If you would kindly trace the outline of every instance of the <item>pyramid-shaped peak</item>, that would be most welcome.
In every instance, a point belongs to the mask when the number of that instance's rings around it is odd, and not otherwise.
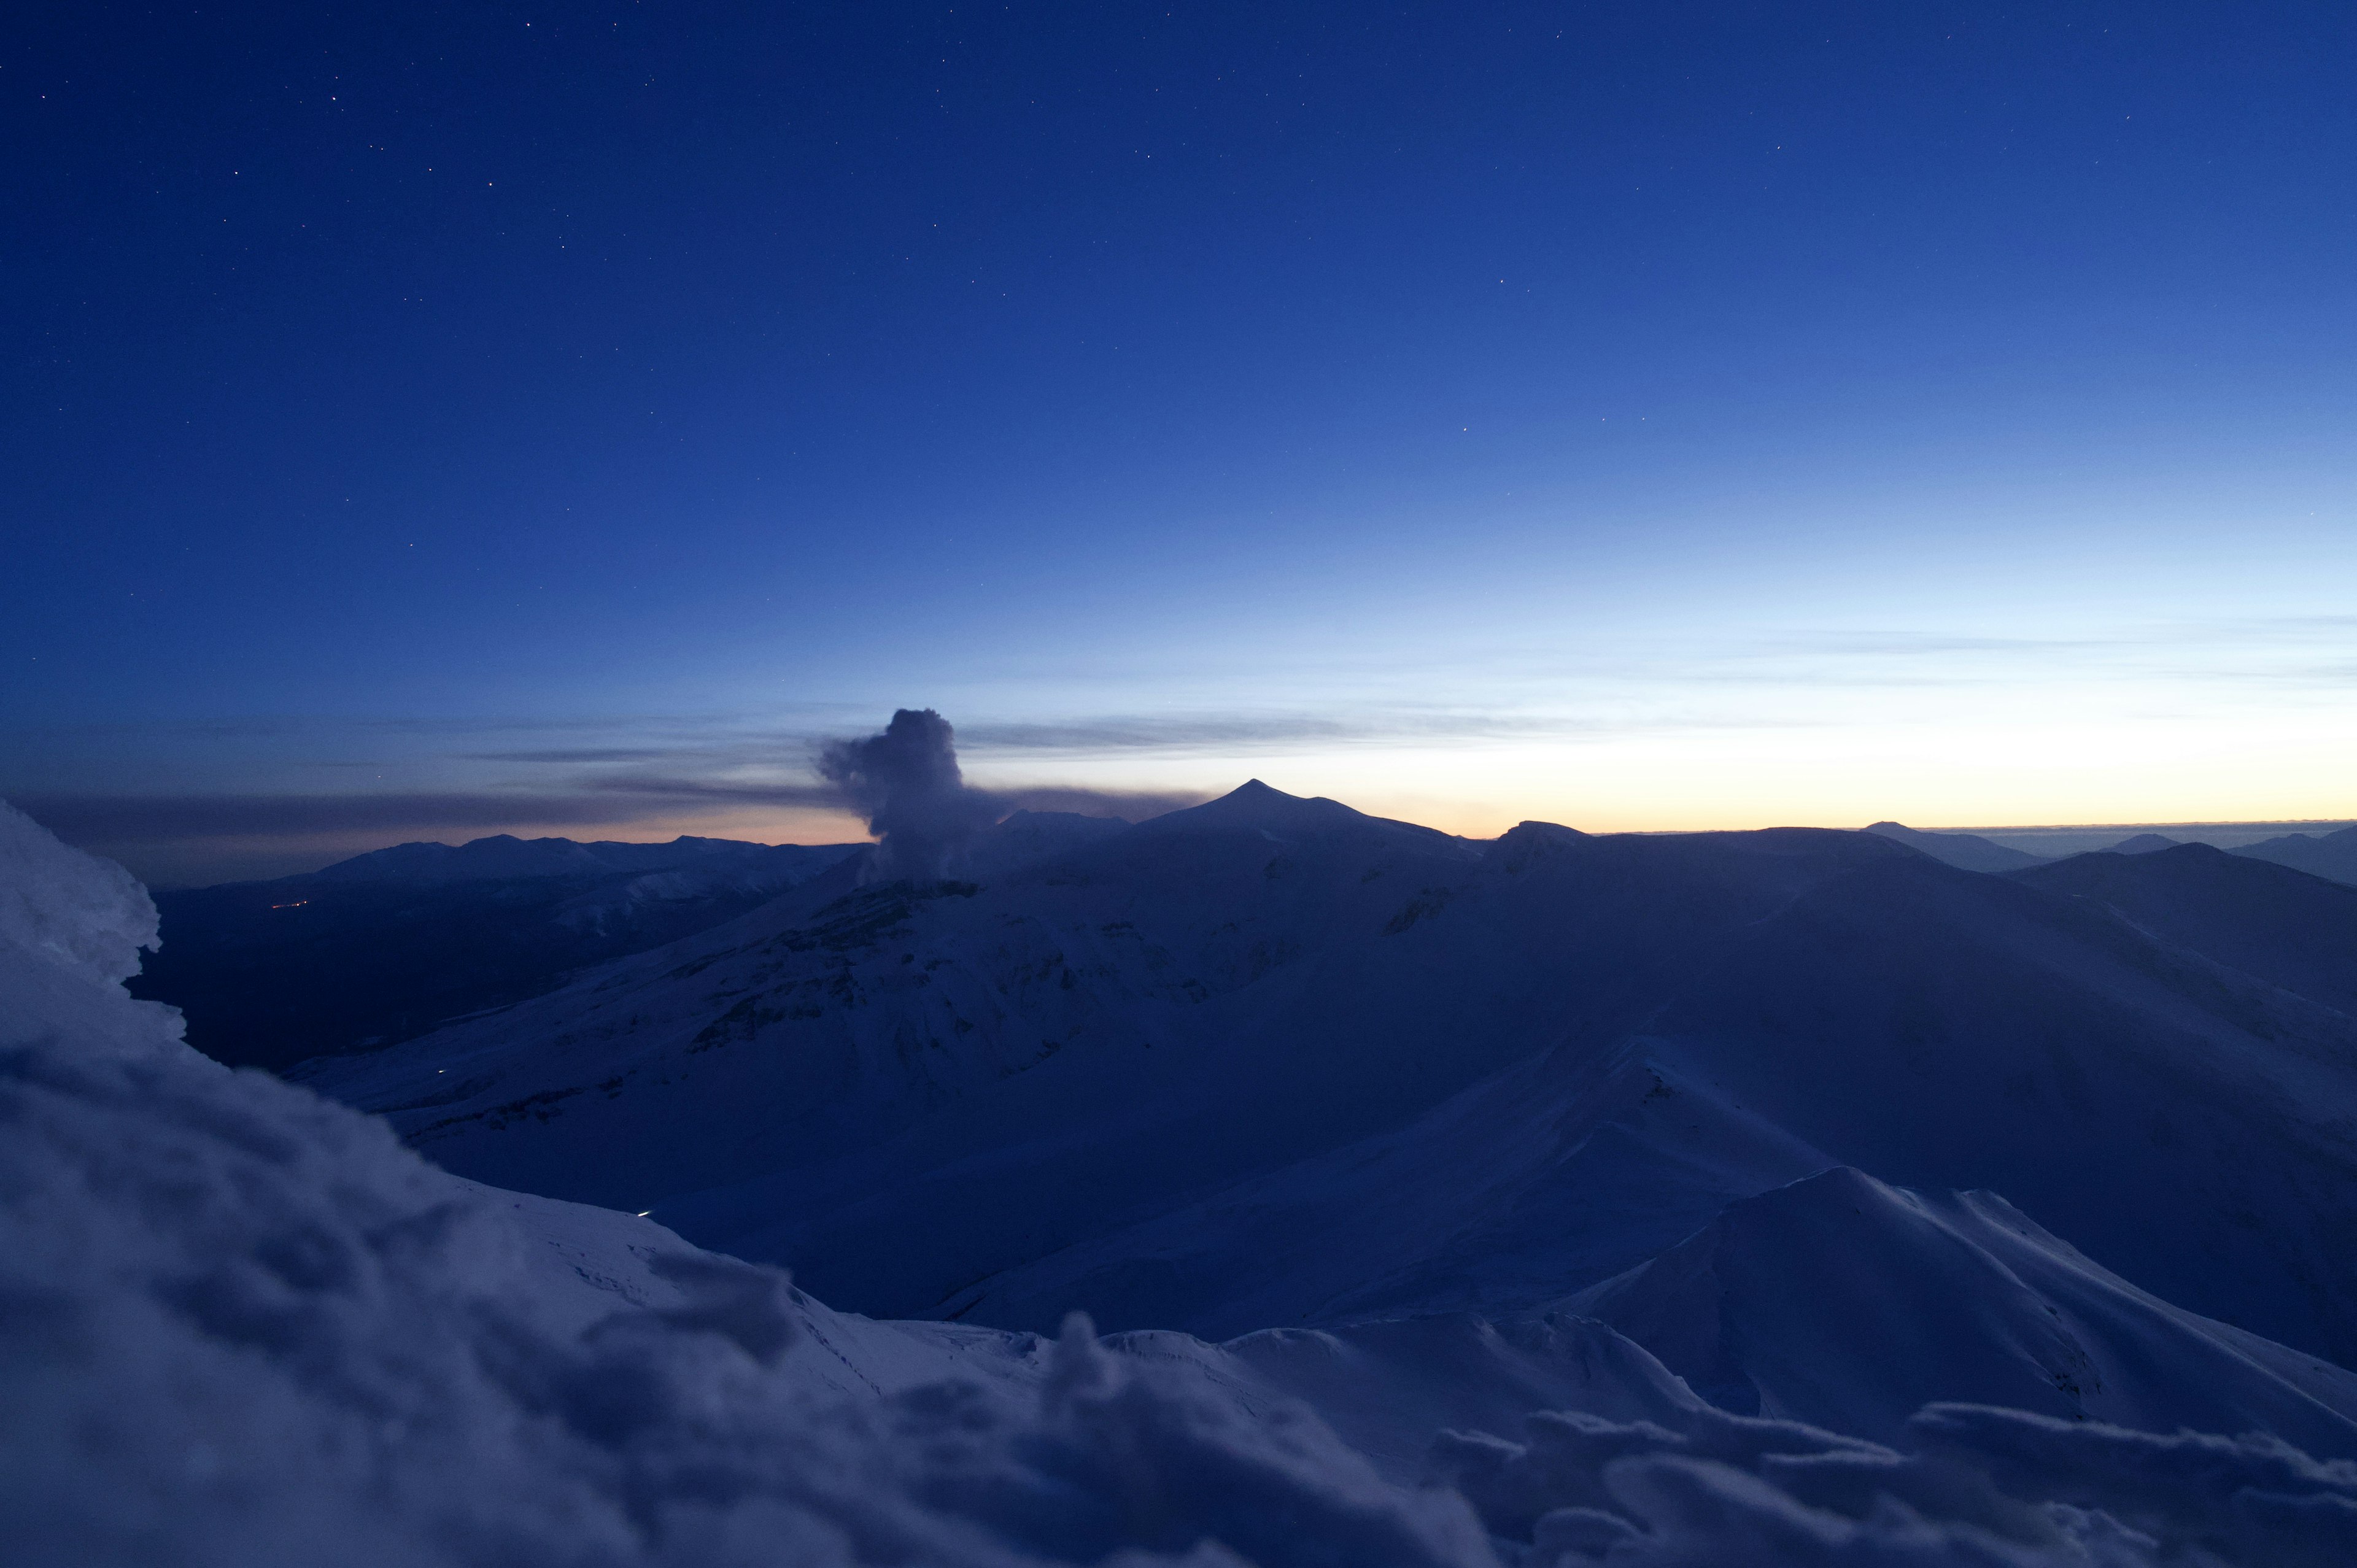
[[[1313,803],[1313,798],[1298,797],[1275,788],[1257,779],[1254,779],[1194,810],[1209,811],[1214,811],[1279,810],[1306,806]],[[1339,802],[1325,801],[1330,806]]]
[[[1255,779],[1207,803],[1153,818],[1139,827],[1157,833],[1200,832],[1255,832],[1286,842],[1339,835],[1363,835],[1388,841],[1403,837],[1456,845],[1458,842],[1435,830],[1368,815],[1330,798],[1293,796]]]
[[[1325,799],[1293,796],[1254,778],[1226,794],[1202,805],[1169,813],[1153,821],[1173,827],[1245,827],[1278,831],[1362,819],[1361,814],[1339,802]]]

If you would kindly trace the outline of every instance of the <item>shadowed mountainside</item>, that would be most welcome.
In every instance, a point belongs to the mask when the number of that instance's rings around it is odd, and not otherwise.
[[[283,1068],[308,1057],[369,1048],[414,1036],[454,1018],[547,992],[569,972],[678,940],[755,908],[863,846],[779,846],[684,837],[662,845],[496,836],[457,846],[414,843],[355,857],[310,875],[157,894],[163,944],[131,984],[135,995],[181,1007],[191,1045],[228,1065]]]

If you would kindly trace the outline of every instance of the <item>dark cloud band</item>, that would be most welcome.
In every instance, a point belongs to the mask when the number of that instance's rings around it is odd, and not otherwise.
[[[413,793],[285,795],[266,794],[113,795],[31,794],[13,797],[11,802],[68,843],[147,843],[197,839],[310,835],[356,832],[423,832],[494,828],[525,823],[610,823],[655,815],[666,808],[650,800],[587,793],[419,792]]]
[[[531,825],[621,825],[694,809],[733,805],[842,810],[841,794],[826,785],[735,785],[669,779],[608,783],[554,792],[415,792],[371,794],[156,794],[140,795],[27,794],[10,801],[62,839],[83,845],[151,843],[212,839],[287,838],[365,832],[432,836]],[[1052,785],[996,792],[1006,808],[1064,811],[1138,821],[1208,800],[1206,792],[1113,791]]]

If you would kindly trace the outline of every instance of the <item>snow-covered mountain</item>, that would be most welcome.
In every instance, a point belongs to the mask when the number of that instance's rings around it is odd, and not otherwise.
[[[188,1016],[189,1042],[230,1065],[285,1066],[307,1056],[367,1047],[413,1036],[447,1020],[548,991],[568,972],[669,942],[748,912],[864,846],[784,846],[683,837],[667,843],[581,843],[499,835],[462,844],[409,843],[361,855],[302,876],[163,893],[158,899],[167,945],[133,984],[137,995],[179,1006]]]
[[[1843,1164],[1914,1188],[1995,1188],[2116,1273],[2179,1305],[2337,1360],[2356,1360],[2357,1026],[2325,983],[2257,959],[2266,933],[2222,904],[2176,928],[2068,892],[1950,868],[1882,835],[1827,832],[1593,836],[1534,822],[1478,844],[1258,786],[965,883],[862,885],[851,862],[729,925],[585,976],[561,992],[371,1056],[317,1065],[307,1081],[389,1119],[421,1153],[477,1179],[653,1214],[704,1245],[791,1266],[819,1294],[863,1312],[1045,1330],[1077,1305],[1112,1327],[1177,1327],[1209,1336],[1426,1311],[1531,1312],[1631,1268],[1707,1225],[1727,1205]],[[2230,859],[2225,875],[2282,874]]]
[[[1454,1568],[1568,1564],[2337,1564],[2357,1540],[2357,1380],[2338,1368],[2168,1305],[2108,1273],[1992,1195],[1909,1192],[1839,1169],[1733,1204],[1681,1243],[1551,1310],[1503,1320],[1451,1313],[1264,1331],[1215,1343],[1168,1330],[1097,1337],[1077,1318],[1055,1338],[949,1324],[879,1322],[828,1308],[771,1271],[696,1250],[650,1219],[478,1186],[403,1151],[384,1125],[258,1072],[231,1073],[180,1045],[171,1011],[123,992],[156,917],[135,883],[0,806],[0,1537],[25,1565],[593,1563],[762,1568],[807,1563]],[[1247,800],[1254,815],[1368,841],[1347,819]],[[1526,832],[1512,854],[1525,873],[1577,839]],[[1378,824],[1374,841],[1429,851]]]
[[[1893,1187],[1845,1166],[1737,1202],[1677,1246],[1563,1303],[1564,1310],[1613,1325],[1717,1404],[1900,1444],[1910,1419],[1927,1402],[1959,1400],[2145,1430],[2267,1431],[2319,1453],[2357,1454],[2357,1378],[2335,1366],[2179,1309],[2117,1278],[1989,1192],[1923,1194]]]

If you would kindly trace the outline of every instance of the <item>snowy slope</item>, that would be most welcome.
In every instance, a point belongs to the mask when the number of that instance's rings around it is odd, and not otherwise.
[[[2175,1308],[2111,1274],[1988,1192],[1931,1196],[1898,1189],[1844,1166],[1736,1204],[1679,1246],[1563,1304],[1622,1330],[1718,1404],[1903,1445],[1911,1415],[1931,1402],[1961,1401],[2147,1430],[2269,1431],[2319,1454],[2357,1458],[2357,1379],[2341,1369]]]
[[[1207,1535],[1281,1561],[1487,1564],[1493,1560],[1461,1500],[1389,1486],[1307,1414],[1256,1418],[1200,1378],[1174,1380],[1111,1360],[1081,1328],[1055,1346],[935,1327],[910,1335],[826,1312],[770,1273],[697,1252],[645,1220],[490,1191],[448,1176],[397,1148],[384,1126],[258,1074],[231,1074],[179,1046],[168,1009],[127,998],[118,983],[155,922],[138,887],[0,806],[0,1532],[18,1563],[1092,1563],[1125,1546],[1182,1553]]]
[[[939,1311],[969,1321],[1030,1323],[1075,1303],[1111,1325],[1179,1322],[1207,1335],[1231,1335],[1262,1323],[1323,1323],[1397,1312],[1532,1312],[1579,1285],[1631,1266],[1708,1222],[1731,1197],[1781,1185],[1835,1164],[1832,1157],[1754,1118],[1639,1042],[1598,1056],[1566,1048],[1544,1052],[1474,1085],[1405,1125],[1246,1177],[977,1280],[946,1298]]]
[[[1760,1117],[1844,1163],[1907,1187],[1997,1189],[2109,1269],[2185,1307],[2345,1363],[2357,1359],[2357,1258],[2347,1246],[2357,1188],[2357,1028],[2346,1015],[2163,941],[2094,902],[1919,863],[1881,866],[1796,900],[1690,984],[1652,1026],[1661,1054]]]
[[[1738,1285],[1727,1320],[1840,1355],[1889,1325],[1872,1309],[1896,1281],[1932,1299],[1911,1342],[1973,1369],[2020,1291],[1989,1278],[1994,1257],[2098,1347],[2116,1414],[2161,1419],[2188,1409],[2269,1423],[2276,1435],[2163,1434],[1978,1405],[1932,1404],[1877,1442],[1784,1420],[1747,1418],[1708,1407],[1647,1351],[1604,1323],[1558,1314],[1506,1325],[1460,1316],[1251,1335],[1220,1347],[1167,1332],[1096,1339],[1080,1324],[1052,1340],[939,1324],[883,1324],[829,1310],[769,1271],[698,1251],[646,1219],[479,1187],[418,1161],[379,1123],[261,1074],[228,1072],[178,1045],[170,1012],[121,990],[155,919],[136,884],[0,810],[0,1537],[23,1564],[520,1564],[1103,1563],[1451,1565],[1571,1562],[2031,1564],[2344,1562],[2357,1516],[2357,1468],[2303,1452],[2281,1433],[2337,1437],[2348,1378],[2138,1296],[1985,1196],[1920,1197],[1838,1173],[1772,1198],[1788,1244],[1761,1251],[1738,1214],[1608,1292],[1607,1311],[1691,1294],[1697,1251]],[[1829,1239],[1853,1288],[1792,1312],[1792,1279],[1816,1276]],[[1828,1239],[1820,1221],[1853,1200],[1877,1219]],[[1746,1369],[1785,1388],[1754,1337]]]
[[[1510,1312],[1625,1268],[1705,1223],[1724,1203],[1847,1161],[1929,1186],[1996,1185],[2128,1277],[2212,1315],[2321,1349],[2346,1343],[2349,1275],[2351,1035],[2345,1019],[2128,926],[2104,907],[2025,897],[2007,886],[1902,865],[1877,868],[1792,903],[1685,983],[1645,1033],[1600,1054],[1565,1045],[1481,1082],[1400,1129],[1232,1185],[979,1282],[948,1306],[982,1321],[1024,1321],[1060,1301],[1082,1303],[1111,1323],[1168,1318],[1222,1334],[1253,1321],[1322,1321],[1338,1315],[1456,1307]],[[2299,945],[2266,946],[2274,904],[2182,888],[2212,950],[2305,963]],[[2304,910],[2315,944],[2303,986],[2330,998],[2342,933]],[[2180,853],[2108,864],[2156,882]],[[2227,881],[2265,884],[2291,874],[2230,863]],[[2308,879],[2301,887],[2337,904],[2341,890]],[[2228,918],[2236,910],[2265,917],[2255,929]]]
[[[2357,1017],[2357,888],[2199,843],[2185,843],[2158,854],[2131,856],[2084,854],[2018,875],[2016,879],[2036,888],[2100,904],[2164,942],[2196,953]]]

